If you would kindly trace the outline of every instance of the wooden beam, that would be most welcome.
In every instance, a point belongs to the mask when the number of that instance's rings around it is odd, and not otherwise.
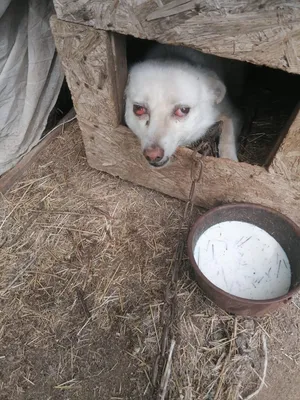
[[[279,0],[275,0],[267,2],[262,0],[252,1],[229,0],[200,2],[187,1],[181,2],[176,1],[166,4],[164,8],[158,8],[155,1],[128,0],[118,1],[104,0],[97,2],[90,0],[54,0],[54,5],[59,19],[100,29],[145,39],[155,40],[162,43],[188,46],[210,53],[227,58],[236,59],[300,74],[300,10],[298,1],[291,1],[284,4]]]
[[[283,140],[279,145],[275,155],[269,168],[269,172],[275,173],[285,178],[285,180],[289,181],[300,182],[300,102],[287,124],[289,125],[288,131]],[[300,208],[299,211],[300,214]]]
[[[141,153],[140,145],[134,135],[126,127],[120,126],[116,129],[106,125],[96,128],[88,121],[81,118],[79,122],[82,131],[88,162],[92,167],[121,178],[183,200],[188,199],[191,182],[191,150],[184,148],[178,150],[171,165],[161,169],[150,168],[148,164]],[[264,168],[243,163],[236,163],[231,160],[203,157],[203,178],[196,188],[195,195],[196,204],[206,207],[211,207],[221,204],[235,202],[245,202],[256,203],[271,207],[285,214],[300,225],[300,182],[295,182],[293,186],[282,176],[275,173],[269,173]]]
[[[126,49],[123,38],[118,35],[115,36],[110,33],[93,29],[82,25],[66,23],[58,20],[56,17],[52,17],[50,22],[57,49],[60,56],[68,84],[71,91],[73,103],[77,115],[83,117],[96,125],[101,121],[101,123],[118,126],[120,122],[122,112],[121,97],[121,93],[124,89],[124,76],[127,75],[126,62]]]
[[[112,56],[111,59],[111,67],[114,71],[115,86],[117,99],[116,102],[118,106],[118,123],[120,124],[123,118],[124,108],[124,91],[127,81],[128,72],[127,67],[126,44],[126,37],[122,35],[116,33],[110,32],[109,36],[111,43]]]

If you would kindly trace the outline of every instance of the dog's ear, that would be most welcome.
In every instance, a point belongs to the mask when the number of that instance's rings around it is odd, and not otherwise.
[[[223,82],[219,79],[217,75],[213,74],[210,74],[208,78],[210,78],[208,80],[209,88],[213,95],[213,97],[215,104],[217,104],[221,103],[225,96],[226,92],[226,87]]]

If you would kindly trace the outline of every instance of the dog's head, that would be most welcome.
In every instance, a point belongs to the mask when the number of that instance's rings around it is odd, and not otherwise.
[[[145,157],[152,166],[161,167],[168,162],[178,146],[187,145],[199,139],[214,122],[217,114],[217,109],[216,105],[222,101],[226,92],[225,86],[215,74],[192,66],[186,63],[154,61],[146,61],[136,65],[131,69],[125,93],[126,102],[125,113],[125,119],[128,126],[140,140]]]

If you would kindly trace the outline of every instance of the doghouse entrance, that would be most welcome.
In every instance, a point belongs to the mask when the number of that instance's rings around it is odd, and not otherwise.
[[[287,73],[281,70],[276,70],[271,68],[258,66],[247,63],[246,71],[247,75],[242,98],[237,105],[242,111],[244,115],[244,126],[239,139],[239,147],[238,156],[240,161],[255,165],[264,166],[268,166],[272,160],[292,121],[291,117],[299,99],[300,83],[300,76]],[[128,36],[126,38],[126,47],[127,61],[128,69],[133,64],[143,60],[147,52],[156,42],[139,39]],[[215,155],[213,150],[217,147],[212,146],[212,139],[207,137],[203,141],[205,153],[212,156]],[[208,153],[205,144],[209,144],[210,153]],[[238,63],[242,61],[235,61]]]
[[[268,50],[266,42],[260,42],[261,36],[255,34],[247,35],[243,34],[243,25],[233,25],[224,17],[221,21],[222,30],[219,33],[209,17],[204,28],[200,22],[206,17],[202,14],[198,24],[193,23],[193,30],[187,23],[180,26],[190,35],[178,37],[178,31],[171,31],[168,37],[158,35],[160,23],[154,22],[155,28],[140,33],[136,31],[137,25],[128,25],[123,21],[121,26],[116,26],[121,21],[114,16],[111,26],[117,34],[107,30],[102,25],[109,15],[108,9],[104,19],[97,19],[97,29],[80,23],[61,21],[53,17],[51,23],[59,55],[62,59],[83,139],[88,163],[91,167],[173,197],[185,200],[189,198],[191,186],[191,149],[179,148],[171,168],[154,169],[149,168],[141,151],[138,139],[122,124],[124,87],[127,79],[127,65],[130,61],[130,47],[133,53],[138,53],[139,46],[127,37],[133,33],[138,37],[158,38],[175,43],[194,43],[198,46],[213,51],[216,39],[218,46],[215,52],[221,54],[227,54],[230,59],[233,32],[236,36],[236,57],[259,64],[263,61],[274,67],[285,68],[291,72],[300,73],[299,69],[289,59],[284,63],[282,56],[285,48],[277,36],[270,35],[273,45],[282,44],[274,60],[272,47]],[[201,183],[195,186],[193,203],[208,208],[221,204],[233,202],[245,202],[256,203],[275,208],[299,223],[299,139],[300,111],[296,114],[293,108],[298,99],[299,78],[294,76],[267,69],[248,66],[253,70],[252,81],[248,76],[248,84],[253,92],[253,101],[249,95],[244,97],[255,110],[246,140],[242,140],[240,157],[244,156],[248,162],[235,163],[229,160],[205,156],[202,160],[202,170]],[[250,149],[265,147],[265,142],[269,145],[259,161],[249,155]],[[250,163],[265,163],[271,154],[272,162],[268,169]],[[260,32],[251,12],[253,25],[251,29]],[[268,101],[262,99],[261,89],[272,91],[264,93]],[[205,34],[210,29],[211,35],[211,44]],[[237,21],[240,15],[236,13],[232,21]],[[221,43],[228,44],[224,53]],[[294,47],[300,41],[294,36]],[[284,140],[278,149],[278,144],[286,134]],[[127,15],[122,8],[122,17]],[[266,59],[272,53],[273,59]],[[270,138],[264,142],[267,133]],[[134,12],[135,8],[130,8],[130,12]],[[282,29],[278,30],[282,38]],[[226,22],[228,29],[223,29]],[[243,47],[247,37],[247,45]],[[291,121],[291,127],[286,126]],[[254,90],[258,87],[260,92]]]

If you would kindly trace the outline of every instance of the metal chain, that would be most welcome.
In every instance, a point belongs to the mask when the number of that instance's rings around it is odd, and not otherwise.
[[[173,351],[174,343],[172,347],[174,331],[177,329],[171,329],[174,327],[176,319],[177,301],[177,286],[179,269],[182,264],[187,233],[189,230],[191,217],[194,205],[193,202],[196,184],[201,180],[203,169],[202,155],[198,153],[201,143],[193,151],[192,157],[191,174],[191,184],[188,198],[182,219],[181,219],[178,231],[178,240],[175,254],[171,262],[172,274],[171,279],[166,288],[165,292],[164,303],[160,318],[160,321],[163,326],[160,349],[155,362],[152,375],[152,382],[154,390],[154,395],[156,396],[156,400],[164,400],[167,390],[166,386],[168,383],[166,377],[170,377],[170,371],[165,370],[170,367],[170,363],[167,362],[169,353],[167,349],[170,348],[170,342]],[[189,221],[188,226],[184,227],[186,221]]]

